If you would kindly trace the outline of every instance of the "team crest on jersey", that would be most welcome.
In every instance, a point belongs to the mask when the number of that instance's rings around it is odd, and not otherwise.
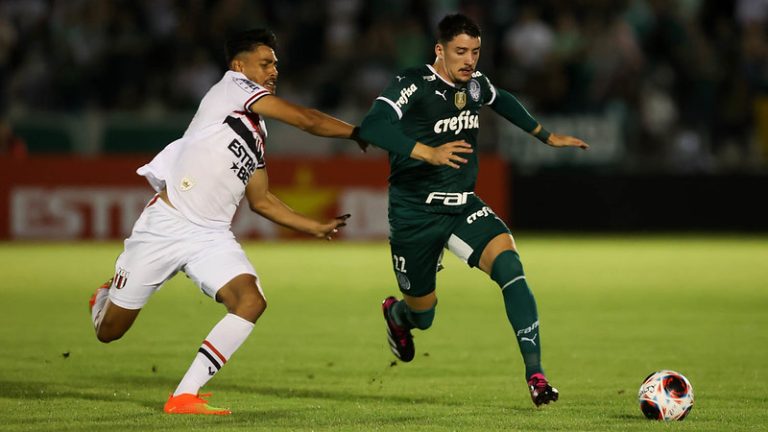
[[[474,79],[473,79],[469,81],[468,86],[470,96],[474,102],[478,102],[480,99],[480,85],[478,81]]]
[[[454,103],[456,107],[460,110],[463,109],[466,104],[467,100],[467,96],[465,92],[461,91],[459,91],[455,93],[454,98]]]
[[[121,289],[126,285],[129,274],[130,273],[121,267],[118,268],[114,277],[113,285],[117,289]]]
[[[191,189],[194,185],[195,183],[190,179],[186,177],[185,177],[181,179],[180,186],[180,190],[183,191],[187,191]]]

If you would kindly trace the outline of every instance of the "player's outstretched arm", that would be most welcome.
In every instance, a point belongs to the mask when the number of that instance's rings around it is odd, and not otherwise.
[[[311,235],[317,238],[324,238],[329,240],[337,233],[338,229],[346,225],[346,221],[351,215],[346,214],[325,222],[321,222],[297,213],[268,190],[268,177],[265,169],[260,169],[255,171],[246,187],[245,195],[251,210],[273,222],[291,229]]]
[[[270,95],[259,99],[248,107],[252,112],[272,118],[296,127],[311,134],[324,137],[348,138],[355,140],[364,152],[368,144],[361,139],[358,132],[359,130],[352,125],[318,110],[292,103],[273,95]]]
[[[545,140],[542,140],[548,145],[555,147],[577,147],[587,151],[589,145],[580,139],[572,136],[549,133]],[[543,129],[541,125],[538,125],[536,129],[531,133],[535,136],[540,136]]]
[[[499,114],[514,124],[543,142],[554,147],[577,147],[586,150],[590,146],[583,141],[572,136],[555,134],[547,131],[530,114],[514,95],[502,89],[496,88],[497,96],[494,102],[490,106]]]
[[[563,135],[551,133],[546,143],[551,146],[556,147],[577,147],[585,150],[589,149],[589,145],[580,139],[572,136],[567,135]]]

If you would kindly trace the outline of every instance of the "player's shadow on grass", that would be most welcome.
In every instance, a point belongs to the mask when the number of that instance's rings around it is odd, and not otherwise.
[[[75,399],[94,401],[115,402],[115,401],[137,403],[144,406],[151,407],[157,407],[157,401],[142,400],[134,397],[130,397],[128,393],[124,395],[115,393],[114,390],[99,390],[89,386],[89,391],[80,391],[70,388],[66,389],[45,383],[34,382],[8,381],[2,380],[0,384],[2,391],[2,397],[11,399],[28,400]]]
[[[148,409],[141,413],[133,412],[133,423],[157,426],[157,415],[162,416],[162,430],[189,430],[188,416],[164,416],[162,410],[165,396],[149,399],[136,397],[138,387],[145,390],[163,388],[172,389],[176,383],[175,379],[158,376],[112,377],[105,386],[94,385],[91,381],[87,389],[79,390],[52,383],[13,381],[0,380],[4,398],[26,401],[41,401],[59,399],[68,399],[114,403],[129,403]],[[204,416],[195,420],[196,425],[254,425],[305,428],[308,417],[315,419],[314,427],[345,427],[366,428],[382,427],[381,419],[356,416],[344,419],[327,417],[323,414],[313,415],[316,408],[305,408],[314,412],[297,413],[297,408],[286,409],[271,407],[268,403],[262,404],[256,402],[253,408],[237,409],[235,415],[224,418],[217,416]],[[430,397],[413,397],[390,395],[379,395],[362,392],[337,391],[256,386],[221,383],[210,388],[216,392],[229,392],[289,399],[308,399],[346,402],[365,401],[375,403],[427,404],[466,408],[466,401],[454,401]],[[125,427],[125,415],[111,415],[106,412],[82,417],[79,422],[103,429]],[[416,414],[387,416],[386,424],[418,424],[427,418]],[[506,411],[531,411],[521,407],[503,406]],[[20,418],[14,424],[23,425],[27,420]],[[115,393],[114,388],[125,388],[121,393]],[[484,405],[484,408],[499,408]]]
[[[317,399],[344,402],[364,401],[409,404],[427,404],[447,406],[466,407],[466,401],[460,399],[452,400],[436,397],[415,396],[382,394],[373,394],[378,390],[372,389],[368,392],[351,392],[347,390],[336,391],[325,389],[314,389],[235,384],[223,381],[212,384],[202,390],[220,393],[235,392],[250,395],[259,395],[289,399]],[[159,386],[173,389],[178,382],[174,379],[162,377],[132,376],[110,378],[110,384],[117,384],[122,383],[144,387],[155,387]],[[513,411],[529,412],[531,408],[527,407],[507,405],[500,402],[499,405],[485,405],[491,408],[500,408]],[[153,402],[153,407],[157,406],[157,402]]]

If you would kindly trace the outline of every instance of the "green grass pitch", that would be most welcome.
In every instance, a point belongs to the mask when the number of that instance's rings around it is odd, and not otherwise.
[[[520,234],[517,239],[530,283],[539,304],[544,366],[562,396],[558,403],[537,410],[531,403],[522,376],[522,363],[496,287],[481,271],[467,269],[456,257],[445,255],[447,268],[438,275],[439,302],[435,323],[429,331],[416,333],[417,358],[410,364],[396,363],[387,346],[379,304],[385,296],[396,293],[387,244],[331,242],[247,243],[246,250],[260,275],[270,305],[247,342],[205,389],[214,393],[212,404],[233,409],[230,417],[170,416],[162,414],[162,405],[190,363],[202,339],[225,310],[203,295],[181,273],[155,295],[124,339],[107,345],[96,342],[85,305],[92,291],[111,274],[121,243],[29,244],[0,243],[0,431],[251,430],[553,431],[712,431],[764,430],[768,421],[768,239],[727,236],[545,236]],[[652,371],[666,368],[680,371],[692,381],[697,401],[686,421],[666,424],[644,420],[635,397],[642,379]]]

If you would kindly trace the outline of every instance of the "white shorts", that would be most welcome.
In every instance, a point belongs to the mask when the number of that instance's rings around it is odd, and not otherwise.
[[[207,296],[214,298],[220,288],[235,277],[242,274],[258,275],[230,230],[208,229],[192,223],[156,195],[144,210],[135,224],[131,235],[124,243],[124,252],[116,259],[115,276],[109,294],[110,302],[127,309],[141,309],[156,290],[179,271],[183,271]]]

